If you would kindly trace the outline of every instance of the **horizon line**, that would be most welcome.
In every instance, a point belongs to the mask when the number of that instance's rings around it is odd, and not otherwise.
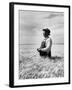
[[[18,44],[21,45],[37,45],[39,44],[35,43],[30,44],[26,43],[27,44]],[[53,43],[55,46],[57,44],[64,45],[64,43]]]

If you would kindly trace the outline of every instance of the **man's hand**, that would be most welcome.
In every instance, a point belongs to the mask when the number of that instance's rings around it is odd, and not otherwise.
[[[36,50],[39,52],[42,50],[39,48]]]

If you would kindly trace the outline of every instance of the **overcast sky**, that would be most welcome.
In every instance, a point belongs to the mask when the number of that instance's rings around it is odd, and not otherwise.
[[[42,32],[43,33],[42,29],[47,28],[49,28],[51,31],[51,36],[53,43],[64,43],[64,13],[60,12],[62,13],[56,12],[50,12],[46,11],[48,12],[42,11],[19,11],[19,25],[20,29],[19,27],[20,31],[19,29],[20,39],[20,44],[40,44],[43,38]]]

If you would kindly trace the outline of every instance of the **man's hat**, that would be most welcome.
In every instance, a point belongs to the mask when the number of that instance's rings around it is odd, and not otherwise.
[[[46,28],[42,30],[46,32],[50,35],[50,29]]]

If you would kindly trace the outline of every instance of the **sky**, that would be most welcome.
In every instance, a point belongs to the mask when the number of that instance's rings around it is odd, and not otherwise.
[[[43,39],[43,33],[42,29],[47,28],[49,28],[51,30],[51,34],[50,37],[51,37],[54,44],[58,44],[56,43],[61,44],[65,43],[64,42],[64,13],[62,12],[57,12],[43,11],[30,11],[20,10],[19,13],[19,37],[20,35],[19,39],[20,37],[19,42],[19,44],[40,44]]]

